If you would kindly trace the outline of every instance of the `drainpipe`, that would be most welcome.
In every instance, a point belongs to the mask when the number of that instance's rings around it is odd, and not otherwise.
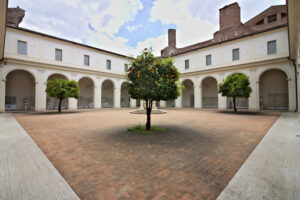
[[[295,86],[296,90],[295,88],[296,92],[296,107],[295,112],[299,111],[298,110],[298,86],[297,82],[298,84],[297,75],[298,74],[296,62],[295,60],[290,58],[289,56],[288,59],[292,62],[294,66],[295,76]]]

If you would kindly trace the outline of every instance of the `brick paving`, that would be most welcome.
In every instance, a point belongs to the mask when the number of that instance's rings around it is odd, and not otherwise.
[[[173,110],[168,110],[167,114],[152,115],[152,124],[167,128],[167,132],[150,135],[140,135],[136,133],[128,133],[127,128],[139,124],[145,124],[146,116],[139,114],[131,114],[125,109],[104,109],[96,111],[86,111],[62,114],[30,113],[17,113],[13,115],[39,146],[81,199],[108,199],[112,200],[117,199],[216,199],[236,172],[241,166],[280,114],[279,112],[233,114],[229,112],[221,112],[214,110],[195,110],[191,109]]]

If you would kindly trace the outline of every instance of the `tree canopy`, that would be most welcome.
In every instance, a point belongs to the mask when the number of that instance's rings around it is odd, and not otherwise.
[[[146,104],[147,114],[147,123],[146,127],[148,131],[150,128],[150,115],[153,101],[168,100],[175,100],[180,94],[181,85],[179,81],[179,77],[180,75],[171,58],[167,58],[165,59],[154,56],[151,49],[146,49],[139,55],[130,61],[130,65],[127,76],[128,82],[128,91],[131,98],[136,99],[145,100]]]
[[[61,103],[63,99],[68,98],[74,98],[78,99],[80,91],[78,84],[75,80],[68,81],[67,79],[55,78],[52,80],[48,80],[47,84],[46,91],[50,97],[52,97],[56,98],[60,100],[59,105],[58,111],[61,112]]]
[[[241,97],[248,98],[250,95],[252,91],[250,84],[249,78],[245,75],[241,74],[234,74],[230,75],[224,80],[219,84],[219,87],[218,92],[222,94],[222,96],[232,97],[233,98],[234,110],[237,111],[236,107],[236,103],[235,101],[237,97]]]

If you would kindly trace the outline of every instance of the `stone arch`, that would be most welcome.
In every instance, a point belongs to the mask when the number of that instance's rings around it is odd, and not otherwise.
[[[259,82],[261,75],[265,73],[267,71],[274,69],[279,70],[285,73],[287,77],[287,79],[291,79],[291,76],[289,72],[286,68],[287,67],[279,67],[273,66],[275,67],[268,67],[257,71],[259,71],[259,72],[256,78],[256,81]]]
[[[202,96],[202,107],[205,108],[218,108],[218,84],[217,79],[211,76],[210,76],[203,78],[201,82]]]
[[[58,108],[59,104],[59,100],[55,98],[51,97],[47,94],[46,101],[46,109],[49,110],[53,110]],[[46,82],[50,81],[48,80],[53,80],[55,78],[67,79],[68,80],[67,76],[63,74],[57,73],[51,73],[47,78]],[[68,105],[69,103],[68,99],[64,99],[62,102],[61,108],[64,109],[68,109]]]
[[[249,107],[249,98],[241,98],[237,97],[236,100],[236,107],[239,109],[248,109]],[[229,97],[225,98],[227,99],[227,108],[232,109],[233,107],[233,98]],[[238,74],[242,74],[249,77],[250,76],[246,73],[242,71],[234,71],[236,72],[229,73],[226,77],[230,76],[228,75]]]
[[[47,82],[48,80],[52,80],[53,79],[52,77],[60,78],[64,78],[65,79],[70,80],[69,76],[65,73],[61,72],[49,72],[51,73],[46,74],[48,73],[45,74],[47,78],[46,81]]]
[[[259,101],[260,109],[262,110],[266,109],[279,110],[287,110],[289,107],[289,101],[288,80],[288,74],[284,71],[281,69],[276,68],[273,68],[265,70],[261,73],[260,72],[259,81]]]
[[[190,79],[187,79],[183,80],[182,84],[183,84],[185,88],[182,91],[182,107],[194,107],[194,82]]]
[[[15,69],[8,71],[5,75],[6,80],[5,89],[5,110],[9,111],[14,110],[35,110],[36,88],[36,79],[35,77],[30,71],[22,69]]]
[[[95,84],[93,79],[89,77],[84,76],[79,79],[78,83],[80,90],[79,98],[78,99],[77,104],[77,108],[79,109],[83,109],[94,108],[94,92]]]
[[[112,108],[114,105],[114,89],[115,85],[114,81],[110,80],[111,79],[107,79],[103,81],[101,85],[101,107],[104,108]]]
[[[121,88],[120,86],[121,92],[121,107],[130,107],[130,95],[129,97],[127,85],[128,83],[125,81],[124,80],[121,84]]]

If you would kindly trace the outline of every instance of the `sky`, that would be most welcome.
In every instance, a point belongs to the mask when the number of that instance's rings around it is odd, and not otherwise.
[[[152,47],[155,55],[160,55],[160,51],[168,45],[167,35],[168,29],[172,28],[176,29],[177,35],[177,47],[183,47],[213,38],[213,33],[219,29],[219,8],[234,2],[238,2],[241,8],[241,20],[243,23],[247,21],[272,5],[280,5],[285,4],[285,0],[181,0],[46,0],[9,0],[9,7],[14,7],[19,6],[26,11],[25,16],[20,26],[21,27],[52,35],[92,46],[114,52],[129,56],[135,56],[145,48]]]

